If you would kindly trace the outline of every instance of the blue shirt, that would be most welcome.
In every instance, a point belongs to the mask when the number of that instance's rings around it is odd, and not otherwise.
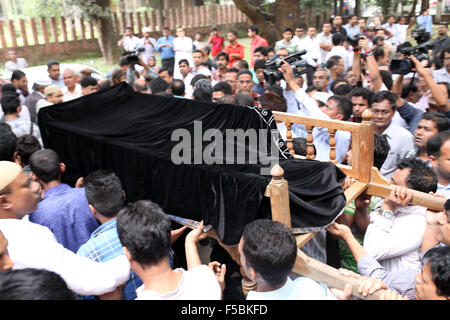
[[[175,56],[175,52],[173,49],[174,42],[173,44],[174,37],[172,36],[167,37],[169,38],[163,37],[161,37],[157,40],[156,45],[156,50],[160,52],[160,55],[161,59],[169,59],[174,57]],[[171,47],[159,47],[163,44],[168,44],[172,45],[172,49]]]
[[[72,188],[66,184],[60,184],[45,191],[44,199],[39,204],[37,210],[30,214],[29,221],[48,227],[53,233],[57,241],[66,248],[76,253],[80,246],[89,240],[90,236],[94,230],[98,228],[99,224],[95,218],[91,214],[85,194],[84,188]]]
[[[118,236],[116,225],[116,219],[112,219],[99,227],[93,232],[89,240],[79,248],[77,255],[83,256],[98,262],[105,262],[114,259],[114,258],[124,254],[121,243]],[[143,283],[141,279],[133,272],[131,272],[130,279],[126,283],[122,291],[122,300],[132,300],[136,299],[136,289],[140,287]],[[98,299],[94,296],[82,296],[81,299]]]
[[[417,23],[419,27],[424,27],[426,32],[427,32],[431,35],[433,28],[432,16],[431,15],[423,16],[425,15],[420,15],[417,19]]]

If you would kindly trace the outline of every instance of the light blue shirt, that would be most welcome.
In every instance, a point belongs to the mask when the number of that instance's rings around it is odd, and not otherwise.
[[[426,31],[427,32],[431,35],[433,30],[433,26],[432,17],[431,15],[423,16],[425,15],[420,15],[417,19],[417,23],[419,27],[424,27]]]
[[[173,40],[176,39],[172,36],[168,36],[170,37],[161,37],[157,40],[156,45],[156,50],[160,52],[160,55],[161,59],[167,59],[174,58],[175,54],[175,52],[173,49],[173,44],[174,46]],[[171,47],[162,47],[160,46],[164,44],[168,44],[172,45],[172,49]]]
[[[292,281],[288,276],[286,283],[280,288],[276,290],[265,292],[250,291],[247,296],[247,300],[338,300],[331,292],[326,285],[305,277],[299,277]]]
[[[66,87],[63,80],[61,76],[60,76],[58,80],[55,80],[49,77],[50,81],[51,81],[51,85],[56,85],[60,87],[61,89]]]
[[[450,197],[450,184],[446,186],[444,186],[438,183],[436,194],[442,195],[445,196],[446,199],[449,199]]]

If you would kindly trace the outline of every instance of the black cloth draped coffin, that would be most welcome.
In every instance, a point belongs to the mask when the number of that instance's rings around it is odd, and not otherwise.
[[[263,195],[271,179],[270,174],[262,173],[261,168],[270,168],[274,163],[269,163],[261,156],[276,145],[276,150],[267,158],[279,163],[285,172],[284,178],[288,181],[292,227],[303,232],[316,232],[333,222],[342,211],[346,200],[339,183],[346,175],[331,163],[310,160],[294,159],[279,136],[271,111],[254,107],[243,107],[199,102],[191,100],[136,93],[125,83],[70,101],[41,109],[38,115],[38,121],[45,148],[56,150],[67,168],[66,180],[74,179],[100,169],[112,169],[121,180],[129,202],[145,199],[158,203],[166,213],[211,224],[224,244],[231,245],[238,243],[244,227],[248,222],[262,218],[271,218],[270,199]],[[248,140],[235,139],[219,148],[220,140],[211,148],[214,138],[205,139],[202,134],[209,130],[223,135],[223,141],[228,141],[229,132],[263,132],[258,138],[259,149]],[[182,143],[191,147],[175,153],[183,157],[183,163],[174,159],[173,150]],[[178,128],[184,134],[190,134],[191,139],[174,139],[173,134]],[[207,162],[201,157],[203,151],[216,157],[215,163]],[[237,158],[244,150],[245,162]],[[230,143],[235,153],[229,155]]]

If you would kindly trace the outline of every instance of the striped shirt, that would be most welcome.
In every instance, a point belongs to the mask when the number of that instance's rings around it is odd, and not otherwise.
[[[112,219],[99,227],[93,232],[89,240],[79,248],[77,255],[86,257],[97,262],[105,262],[113,259],[121,255],[124,255],[123,248],[118,236],[116,225],[116,219]],[[130,278],[123,288],[122,295],[122,300],[132,300],[136,299],[136,289],[140,287],[143,283],[139,277],[133,272],[131,272]],[[82,299],[98,299],[94,296],[83,296]]]

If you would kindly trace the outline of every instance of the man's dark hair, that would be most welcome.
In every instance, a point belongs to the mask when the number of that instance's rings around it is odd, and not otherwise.
[[[13,84],[9,83],[7,84],[2,85],[1,90],[2,95],[8,94],[18,96],[20,95],[17,93],[17,89]]]
[[[346,96],[351,92],[352,88],[349,84],[340,84],[340,85],[334,88],[333,93],[337,96]]]
[[[426,252],[423,258],[423,265],[430,263],[431,274],[432,280],[436,287],[436,291],[439,296],[450,297],[450,246],[439,246],[431,249]]]
[[[3,111],[5,115],[13,114],[17,113],[18,108],[21,104],[20,100],[17,95],[7,94],[8,95],[3,95],[1,99],[1,106]]]
[[[80,82],[81,87],[86,88],[90,86],[97,86],[97,80],[91,76],[85,76]]]
[[[284,282],[294,266],[297,255],[297,248],[295,238],[288,227],[278,222],[266,219],[259,219],[251,222],[246,225],[242,234],[243,240],[243,245],[242,249],[248,266],[254,269],[269,285],[274,286],[280,285]]]
[[[133,85],[133,87],[137,92],[146,91],[148,89],[147,84],[147,82],[144,82],[144,84],[141,84],[137,81],[135,81]]]
[[[293,147],[294,147],[294,151],[296,155],[305,156],[307,155],[307,143],[306,138],[296,137],[292,139]]]
[[[47,62],[47,66],[49,70],[53,65],[59,65],[59,62],[55,60],[50,60]]]
[[[237,63],[240,69],[243,70],[249,69],[249,65],[247,61],[243,59],[240,60],[239,59]]]
[[[381,170],[382,167],[388,155],[390,150],[390,146],[386,136],[375,133],[374,134],[374,166],[380,170]]]
[[[126,76],[126,71],[125,71],[121,69],[117,68],[118,69],[114,70],[111,76],[111,81],[112,79],[113,85],[114,85],[118,84],[120,80],[123,76]]]
[[[237,31],[233,30],[229,31],[228,32],[228,33],[232,33],[234,36],[238,37],[238,35]]]
[[[309,85],[305,91],[307,93],[309,93],[313,91],[319,91],[319,88],[315,87],[317,86],[311,85],[310,87]]]
[[[326,63],[326,68],[329,69],[330,69],[335,66],[338,65],[339,61],[343,58],[337,55],[334,55],[329,58]]]
[[[254,105],[254,101],[252,97],[247,94],[243,93],[239,93],[235,94],[235,104],[239,106],[252,106]]]
[[[232,89],[230,85],[226,82],[225,81],[221,81],[221,82],[216,83],[213,88],[213,92],[217,92],[220,91],[224,93],[226,95],[231,95],[232,93]]]
[[[169,27],[165,25],[165,26],[162,27],[162,30],[169,30],[170,32],[170,28]]]
[[[15,80],[19,80],[27,75],[22,71],[20,70],[14,70],[11,75],[11,81]]]
[[[237,78],[241,77],[240,76],[245,74],[250,75],[253,79],[253,76],[250,70],[246,69],[243,69],[239,71],[237,75]]]
[[[262,59],[259,59],[254,61],[254,71],[256,71],[258,69],[264,69],[266,68],[265,63],[266,61]]]
[[[293,35],[293,31],[291,27],[286,27],[283,29],[283,33],[287,32],[291,32]]]
[[[228,73],[236,73],[236,75],[239,71],[237,68],[233,67],[231,68],[230,68],[225,72]]]
[[[193,87],[194,87],[197,81],[201,79],[205,79],[208,80],[208,77],[206,75],[200,74],[198,74],[194,76],[191,81],[190,85]]]
[[[193,55],[195,53],[200,53],[203,57],[204,54],[202,50],[198,49],[197,49],[193,51]]]
[[[186,59],[181,59],[178,63],[179,66],[183,63],[189,66],[189,61]]]
[[[263,46],[260,46],[256,47],[253,53],[259,52],[264,56],[268,56],[268,47]]]
[[[229,104],[234,105],[236,104],[235,97],[231,95],[227,95],[223,96],[216,101],[216,103],[221,104]]]
[[[153,79],[150,84],[150,89],[152,94],[157,94],[157,93],[166,91],[169,87],[169,86],[165,80],[159,77],[154,79]]]
[[[119,64],[120,67],[126,66],[128,65],[128,61],[127,57],[124,57],[120,59]]]
[[[439,133],[440,132],[445,131],[449,129],[449,122],[448,118],[445,114],[437,112],[428,112],[424,113],[421,120],[428,120],[434,122],[435,126]]]
[[[436,192],[437,188],[437,177],[434,171],[425,162],[413,157],[414,158],[404,158],[399,161],[397,165],[397,169],[403,169],[410,168],[410,173],[407,179],[407,187],[414,190],[426,193],[432,192]]]
[[[272,84],[274,85],[271,85],[267,88],[268,92],[274,93],[284,98],[283,92],[283,88],[280,86],[276,84]]]
[[[393,110],[395,111],[395,106],[396,100],[395,95],[389,92],[389,91],[384,90],[382,91],[376,92],[372,97],[371,101],[371,105],[373,105],[373,103],[379,103],[385,100],[388,100]]]
[[[39,179],[45,183],[51,182],[59,179],[61,173],[60,166],[60,159],[57,153],[50,149],[43,149],[37,151],[32,154],[29,160],[30,169]]]
[[[343,37],[339,34],[334,34],[332,37],[332,44],[335,46],[342,45],[342,44],[344,41]]]
[[[173,93],[164,91],[165,92],[159,92],[154,95],[156,95],[168,98],[172,98],[174,97]]]
[[[260,96],[259,99],[262,108],[264,108],[269,109],[273,111],[286,112],[287,110],[287,103],[285,98],[275,93],[269,92]]]
[[[439,132],[438,134],[431,137],[429,139],[427,143],[427,152],[428,156],[434,156],[437,160],[441,155],[441,149],[445,142],[449,140],[450,138],[450,131],[446,130],[446,131]]]
[[[247,28],[253,32],[256,32],[256,34],[259,34],[259,28],[255,25],[251,25]]]
[[[11,128],[8,124],[4,122],[0,122],[0,161],[14,161],[14,153],[16,152],[17,142],[17,138],[16,136],[11,129]]]
[[[112,218],[116,216],[124,204],[124,197],[122,185],[120,180],[112,170],[98,170],[88,175],[84,180],[83,185],[88,203],[94,207],[100,214],[107,218]]]
[[[142,200],[129,204],[121,209],[117,217],[117,230],[120,241],[123,246],[127,248],[133,260],[144,266],[149,266],[157,264],[162,259],[168,256],[171,246],[171,223],[168,217],[158,205],[149,200]]]
[[[198,87],[200,88],[196,88],[193,92],[193,100],[197,101],[208,102],[212,102],[212,92],[202,87]]]
[[[331,99],[335,101],[343,117],[342,121],[346,121],[351,117],[353,109],[351,101],[347,98],[343,96],[339,96],[335,95],[331,97],[330,96],[329,100]]]
[[[402,87],[402,89],[401,98],[406,99],[407,99],[410,93],[417,93],[419,90],[419,80],[416,78],[412,78],[409,83],[404,83]]]
[[[158,72],[158,74],[162,74],[160,73],[167,71],[169,76],[173,76],[173,70],[171,68],[167,67],[162,67]]]
[[[379,70],[382,80],[388,90],[391,90],[393,85],[392,74],[390,71],[384,70]]]
[[[446,211],[450,211],[450,198],[448,199],[447,199],[444,205],[444,210]]]
[[[368,105],[370,109],[371,105],[371,100],[373,96],[373,91],[369,90],[370,89],[357,87],[355,89],[354,87],[350,93],[349,98],[351,101],[352,97],[361,97],[367,101],[368,101]]]
[[[386,54],[386,53],[383,47],[377,46],[376,45],[373,49],[373,54],[376,61],[378,61],[379,58],[384,58]]]
[[[343,84],[343,83],[345,84],[349,84],[349,82],[345,79],[346,78],[342,76],[337,78],[336,78],[331,85],[330,89],[334,92],[333,90],[339,85],[339,86]]]
[[[179,96],[183,96],[185,92],[185,85],[183,81],[179,79],[174,79],[176,80],[173,80],[170,86],[171,91],[174,95]]]
[[[22,136],[17,139],[17,144],[16,151],[18,156],[20,156],[22,164],[27,165],[28,165],[29,161],[30,158],[33,153],[41,149],[41,145],[36,137],[30,134],[27,134]]]
[[[0,299],[3,300],[77,300],[76,294],[69,289],[65,281],[57,274],[53,272],[41,269],[37,269],[28,268],[26,269],[0,271]]]
[[[221,52],[220,52],[216,55],[215,59],[217,60],[218,58],[223,56],[224,58],[225,56],[226,61],[229,62],[229,57],[228,53],[227,53],[223,51]]]

